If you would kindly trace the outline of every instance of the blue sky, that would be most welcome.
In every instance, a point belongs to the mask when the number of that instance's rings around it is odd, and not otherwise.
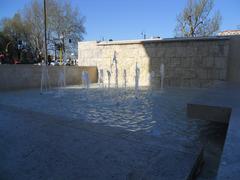
[[[145,32],[148,37],[154,36],[167,37],[174,37],[174,30],[176,23],[176,17],[184,7],[187,0],[71,0],[72,4],[78,7],[82,15],[86,16],[86,23],[85,23],[87,34],[84,36],[85,40],[99,40],[103,38],[108,39],[120,40],[125,39],[137,39],[142,37],[140,32]],[[240,0],[215,0],[215,4],[214,11],[219,10],[223,18],[222,23],[221,30],[232,29],[236,29],[238,24],[240,26]],[[25,4],[32,0],[0,0],[0,19],[4,17],[10,17],[19,10],[23,9]]]

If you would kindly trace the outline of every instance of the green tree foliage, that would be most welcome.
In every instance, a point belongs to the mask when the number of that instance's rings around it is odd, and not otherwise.
[[[182,13],[180,13],[177,17],[177,24],[175,29],[176,35],[176,36],[185,37],[207,36],[209,36],[213,35],[218,32],[220,27],[221,21],[221,16],[219,12],[213,13],[215,14],[211,13],[211,12],[214,6],[214,0],[188,0],[188,2]]]
[[[0,41],[1,39],[0,45],[1,43],[0,50],[0,51],[5,53],[8,54],[8,59],[12,59],[15,58],[20,57],[18,46],[18,42],[19,40],[23,40],[26,41],[27,35],[27,30],[22,19],[20,14],[18,13],[16,13],[11,19],[7,18],[2,19],[1,24],[1,34]]]
[[[3,33],[4,32],[0,32],[0,52],[4,52],[6,48],[7,43],[11,40],[7,38]]]

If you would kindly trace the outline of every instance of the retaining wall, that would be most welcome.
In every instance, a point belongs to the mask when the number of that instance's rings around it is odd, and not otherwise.
[[[228,63],[228,67],[227,80],[231,82],[240,82],[240,36],[232,36],[230,40],[229,58]]]
[[[99,72],[103,69],[105,83],[107,83],[107,71],[111,71],[111,84],[115,84],[115,65],[111,65],[114,54],[116,51],[116,55],[118,70],[118,82],[120,86],[124,83],[124,69],[127,73],[127,86],[134,86],[135,68],[137,62],[140,69],[140,85],[145,86],[149,85],[158,86],[160,85],[160,65],[162,62],[165,66],[165,86],[178,87],[206,87],[211,85],[218,81],[227,81],[227,76],[230,47],[231,42],[229,37],[207,37],[205,38],[193,38],[153,40],[129,41],[95,42],[79,42],[78,47],[78,64],[81,66],[96,66]],[[155,76],[151,81],[149,77],[152,71],[154,72]],[[237,61],[234,56],[233,61]]]
[[[0,65],[0,90],[13,90],[31,88],[40,88],[41,76],[41,66],[33,65],[24,65],[18,64],[20,65]],[[81,74],[83,70],[87,70],[89,72],[90,76],[91,82],[97,82],[97,68],[95,67],[86,67],[70,66],[66,66],[66,84],[69,85],[76,85],[81,84]],[[49,66],[48,69],[50,81],[50,85],[53,87],[58,85],[59,75],[62,70],[63,70],[63,66]]]

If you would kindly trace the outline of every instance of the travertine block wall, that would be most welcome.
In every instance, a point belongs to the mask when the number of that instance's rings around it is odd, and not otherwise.
[[[133,86],[135,82],[134,78],[135,72],[136,62],[140,70],[140,85],[144,86],[149,84],[147,76],[150,70],[150,62],[148,58],[144,48],[141,44],[121,45],[100,46],[95,42],[84,42],[79,44],[78,65],[83,66],[91,66],[93,65],[98,67],[98,72],[103,69],[104,75],[104,82],[107,86],[108,79],[107,75],[107,71],[111,71],[111,86],[115,86],[115,64],[111,66],[113,59],[114,55],[114,51],[116,52],[116,56],[118,71],[118,84],[120,87],[123,86],[124,81],[123,78],[123,73],[125,69],[127,74],[126,78],[128,86]]]
[[[5,65],[0,65],[0,91],[9,90],[27,89],[32,88],[39,88],[40,90],[42,68],[41,66],[31,65],[25,65],[21,64],[17,65],[11,65],[3,64]],[[84,70],[89,72],[89,75],[92,83],[97,82],[97,68],[95,67],[86,67],[70,66],[66,66],[66,84],[69,85],[80,85],[82,82],[81,77],[83,69]],[[51,87],[58,86],[59,76],[59,75],[63,70],[63,66],[50,66],[48,67],[49,77]]]
[[[107,85],[107,71],[111,71],[112,74],[111,79],[111,83],[114,87],[115,79],[115,69],[114,65],[111,67],[112,60],[114,56],[114,51],[116,52],[116,56],[118,69],[118,78],[119,86],[123,85],[123,73],[125,69],[127,73],[127,86],[134,86],[135,80],[134,82],[136,62],[140,70],[140,85],[145,86],[149,85],[158,86],[160,85],[160,65],[162,62],[165,66],[165,80],[164,82],[165,86],[178,87],[205,87],[211,85],[215,82],[221,80],[226,80],[227,72],[227,66],[229,47],[229,40],[226,38],[206,38],[202,39],[186,39],[156,40],[134,41],[129,41],[103,42],[99,43],[95,42],[80,42],[78,48],[78,64],[81,66],[98,66],[98,72],[102,69],[104,72],[104,81]],[[149,75],[153,70],[155,74],[154,80],[150,81]]]

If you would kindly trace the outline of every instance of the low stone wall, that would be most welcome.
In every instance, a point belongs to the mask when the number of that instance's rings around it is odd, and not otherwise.
[[[227,78],[227,70],[229,54],[229,46],[230,40],[226,37],[212,37],[210,38],[171,39],[155,40],[129,41],[95,42],[79,42],[78,47],[78,62],[80,66],[97,66],[99,73],[102,69],[104,73],[104,82],[107,83],[107,71],[111,71],[111,84],[115,84],[115,65],[111,65],[114,54],[116,51],[116,55],[118,70],[118,82],[120,86],[124,83],[124,69],[127,74],[127,86],[133,86],[135,82],[135,68],[137,63],[140,70],[140,85],[145,86],[149,85],[156,86],[160,86],[160,66],[162,62],[165,66],[165,80],[164,82],[165,86],[178,87],[204,87],[209,86],[218,81],[225,81]],[[151,72],[154,72],[155,76],[151,82],[149,77]]]
[[[23,65],[19,64],[21,65],[0,65],[0,90],[13,90],[31,88],[40,88],[41,76],[41,66],[33,65]],[[81,74],[83,70],[87,70],[89,72],[90,76],[91,82],[96,83],[97,81],[97,68],[95,67],[88,67],[70,66],[66,66],[66,84],[69,85],[76,85],[81,84]],[[58,85],[59,75],[62,70],[63,70],[63,66],[49,66],[48,68],[50,80],[50,85],[53,87]]]

